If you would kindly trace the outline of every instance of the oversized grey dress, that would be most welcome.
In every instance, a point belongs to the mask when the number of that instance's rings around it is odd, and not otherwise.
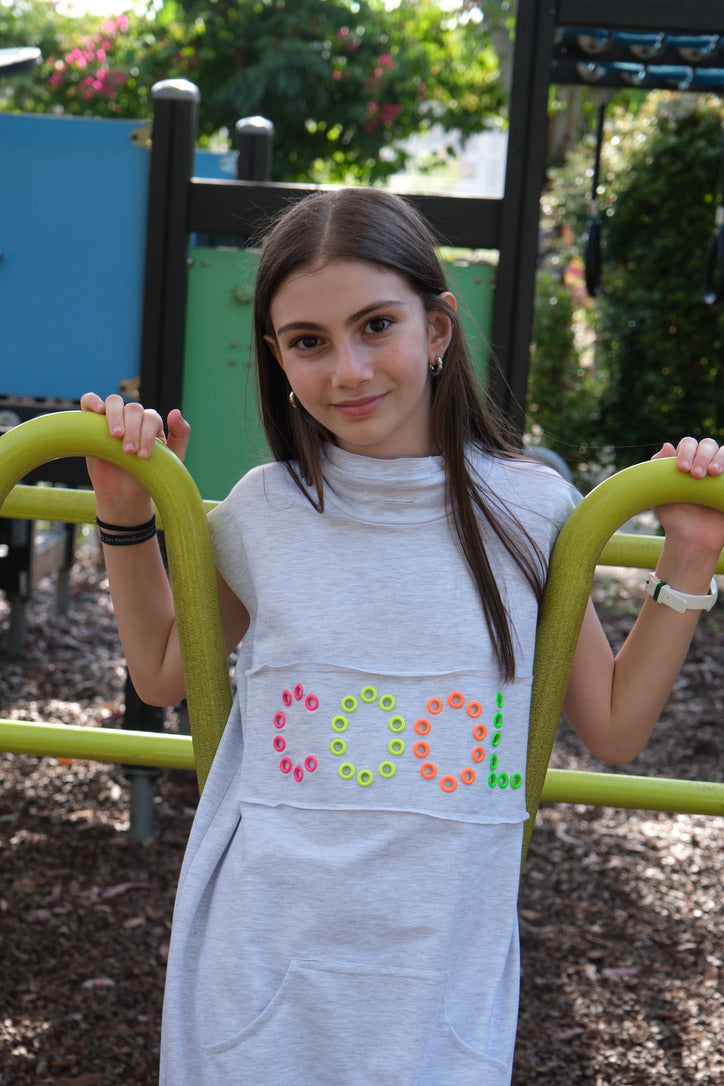
[[[374,460],[329,448],[325,460],[325,512],[319,514],[280,464],[253,469],[210,516],[218,570],[251,613],[251,626],[240,651],[234,705],[193,826],[177,894],[164,1011],[161,1083],[172,1086],[507,1086],[510,1080],[517,1015],[519,969],[516,907],[522,828],[526,815],[524,778],[537,601],[518,568],[493,538],[486,544],[513,623],[518,674],[514,683],[500,684],[478,596],[447,517],[442,459]],[[473,455],[480,482],[522,523],[546,557],[576,498],[572,488],[547,467]]]

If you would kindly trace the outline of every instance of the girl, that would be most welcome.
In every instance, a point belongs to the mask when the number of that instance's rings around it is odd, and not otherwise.
[[[312,195],[287,211],[266,239],[256,285],[255,338],[263,420],[275,462],[251,471],[210,515],[226,645],[241,644],[234,706],[199,807],[179,884],[165,1000],[161,1081],[168,1086],[505,1086],[510,1082],[518,999],[517,885],[525,807],[524,769],[537,606],[552,545],[577,496],[550,468],[524,460],[508,445],[477,395],[456,312],[427,228],[405,201],[378,190],[351,189]],[[701,609],[709,608],[713,570],[724,540],[724,516],[702,507],[667,506],[659,511],[667,535],[656,577],[689,596],[684,614],[648,597],[634,629],[615,660],[592,607],[587,612],[570,680],[565,713],[592,751],[609,762],[627,762],[644,746],[679,669]],[[90,463],[117,620],[136,689],[147,702],[171,705],[185,694],[172,600],[154,534],[149,497],[130,475],[100,461]],[[106,415],[110,432],[130,455],[148,457],[158,437],[183,457],[190,429],[177,410],[163,423],[154,411],[88,392],[81,406]],[[679,468],[697,477],[724,471],[724,452],[714,441],[685,438],[675,451]]]

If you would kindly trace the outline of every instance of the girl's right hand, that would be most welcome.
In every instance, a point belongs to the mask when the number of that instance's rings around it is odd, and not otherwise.
[[[182,461],[185,455],[191,428],[177,408],[171,411],[167,419],[168,434],[159,413],[136,402],[126,403],[120,395],[112,394],[104,400],[92,391],[81,396],[80,406],[82,410],[106,415],[110,436],[122,441],[124,453],[146,459],[150,456],[157,439],[164,442]],[[149,495],[132,474],[105,461],[95,458],[87,458],[87,467],[96,496],[98,515],[114,523],[134,525],[144,522],[151,514],[151,501]]]

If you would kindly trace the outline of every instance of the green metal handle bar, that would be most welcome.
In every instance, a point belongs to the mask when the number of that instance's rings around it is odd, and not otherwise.
[[[11,753],[45,757],[86,759],[115,764],[138,764],[190,770],[195,768],[194,754],[191,736],[155,733],[0,719],[0,749]],[[620,774],[549,769],[543,787],[541,801],[720,816],[724,815],[724,783],[643,777]]]
[[[203,788],[231,706],[231,693],[208,526],[203,503],[193,479],[178,458],[160,442],[146,461],[124,454],[120,442],[110,437],[105,418],[76,410],[36,417],[8,431],[0,437],[0,507],[16,482],[47,461],[76,456],[90,456],[104,459],[132,473],[151,494],[165,528],[170,580],[175,602],[199,787]]]
[[[652,570],[656,567],[663,545],[663,537],[621,532],[617,531],[604,546],[597,561],[597,566],[616,566]],[[716,574],[724,574],[724,551],[717,562]]]
[[[192,736],[161,732],[149,732],[124,729],[80,726],[8,719],[0,719],[0,750],[8,753],[44,757],[87,760],[113,764],[125,764],[195,770],[196,766]]]
[[[95,500],[92,491],[38,485],[34,486],[19,484],[11,492],[0,509],[0,516],[5,517],[32,520],[54,520],[80,524],[93,522],[95,517]],[[659,536],[616,532],[605,545],[599,557],[598,565],[644,568],[654,568],[663,546],[663,538]],[[217,505],[218,501],[204,500],[203,505],[207,512]],[[724,553],[720,558],[716,572],[724,575]],[[158,516],[159,527],[163,526],[162,517]]]
[[[666,778],[656,778],[624,774],[563,770],[548,768],[541,797],[546,802],[615,807],[636,810],[643,810],[724,816],[724,783]]]
[[[69,523],[86,524],[95,522],[95,495],[92,490],[76,489],[59,486],[17,484],[9,494],[0,508],[0,517],[33,520],[61,521]],[[220,503],[215,501],[202,500],[203,509],[207,512]],[[163,518],[157,509],[157,526],[163,529]]]
[[[526,796],[530,816],[525,828],[522,858],[524,863],[565,696],[570,670],[596,566],[607,540],[621,525],[638,513],[653,506],[682,502],[710,506],[724,512],[724,477],[695,480],[677,469],[672,457],[633,466],[607,479],[587,495],[564,524],[552,554],[539,617],[532,692],[530,732],[528,750]]]

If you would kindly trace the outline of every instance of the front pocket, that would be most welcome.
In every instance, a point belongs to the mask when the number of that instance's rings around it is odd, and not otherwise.
[[[371,972],[324,962],[294,960],[290,965],[279,988],[265,1009],[251,1024],[227,1040],[204,1048],[204,1083],[208,1086],[358,1086],[441,1086],[442,1082],[460,1086],[507,1086],[510,1073],[497,1062],[462,1043],[442,1014],[443,991],[447,978],[442,974],[417,970]]]

